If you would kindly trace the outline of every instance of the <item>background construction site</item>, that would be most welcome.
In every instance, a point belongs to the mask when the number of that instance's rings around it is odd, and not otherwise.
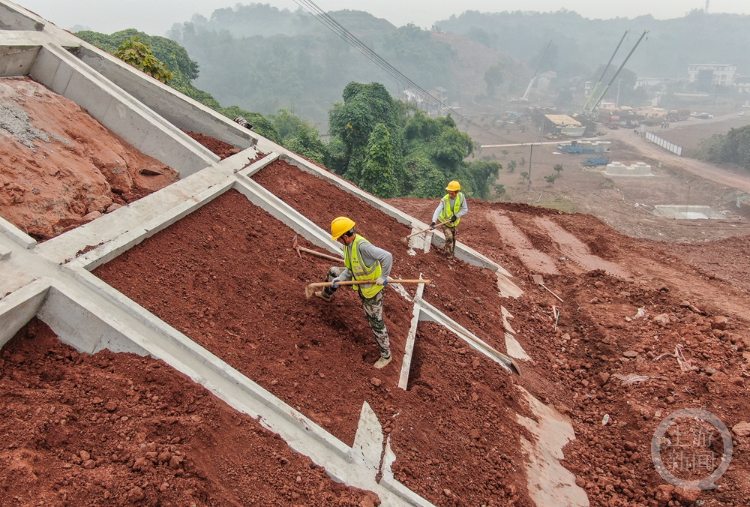
[[[111,40],[83,33],[84,41],[19,6],[3,0],[1,13],[0,224],[0,398],[0,496],[3,504],[278,505],[744,505],[750,502],[748,391],[750,379],[750,260],[744,199],[750,180],[739,167],[687,157],[707,146],[700,141],[749,124],[734,104],[720,103],[665,128],[652,124],[659,136],[684,148],[678,157],[627,128],[612,129],[590,119],[595,140],[610,142],[607,156],[627,166],[641,161],[652,167],[649,176],[615,176],[558,146],[581,138],[545,138],[545,118],[559,112],[531,66],[516,61],[524,82],[512,96],[529,102],[463,106],[447,118],[434,89],[417,93],[435,109],[404,108],[381,86],[349,83],[332,117],[329,141],[290,111],[268,117],[206,97],[176,65],[171,87],[157,79],[168,65],[143,73],[103,50]],[[431,279],[425,287],[389,285],[385,311],[394,359],[383,371],[371,369],[378,354],[354,292],[343,288],[332,305],[305,298],[305,289],[334,262],[294,247],[341,256],[328,231],[332,218],[352,216],[360,233],[395,257],[392,278]],[[710,411],[728,427],[734,455],[716,490],[675,488],[656,471],[652,455],[654,433],[665,417],[686,408]],[[404,246],[402,239],[428,226],[446,179],[458,176],[467,184],[470,213],[461,221],[455,264],[441,256],[442,233],[416,235]],[[678,220],[655,214],[658,205],[711,207],[722,219]],[[476,42],[436,30],[431,40],[450,40],[467,52]],[[351,123],[356,110],[381,111],[377,122]],[[335,125],[364,125],[368,135],[347,135]],[[700,479],[700,470],[673,470],[682,480]],[[230,120],[245,115],[253,131]],[[721,458],[720,436],[711,449]],[[543,52],[533,57],[542,72]],[[656,448],[666,456],[665,439]]]

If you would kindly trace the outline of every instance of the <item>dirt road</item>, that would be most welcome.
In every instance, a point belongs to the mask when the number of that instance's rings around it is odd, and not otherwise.
[[[609,131],[603,140],[611,140],[616,139],[632,146],[638,150],[645,156],[653,158],[660,161],[664,164],[690,173],[713,182],[750,193],[750,176],[723,169],[715,165],[690,158],[678,156],[648,141],[644,138],[635,136],[632,130],[621,130]],[[715,118],[709,122],[721,121],[721,118]]]

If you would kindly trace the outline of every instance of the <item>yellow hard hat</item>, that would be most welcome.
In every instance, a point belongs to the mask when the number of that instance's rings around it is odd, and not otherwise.
[[[450,182],[446,188],[446,190],[451,191],[460,191],[461,187],[458,181],[454,180]]]
[[[332,221],[331,226],[332,241],[336,241],[345,233],[351,230],[355,225],[354,221],[346,217],[337,217]]]

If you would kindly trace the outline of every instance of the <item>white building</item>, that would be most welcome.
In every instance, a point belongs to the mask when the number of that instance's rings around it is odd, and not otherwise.
[[[729,86],[733,85],[735,73],[737,69],[736,65],[726,64],[691,64],[688,68],[688,74],[689,82],[692,83],[704,79],[702,76],[711,72],[711,84]]]

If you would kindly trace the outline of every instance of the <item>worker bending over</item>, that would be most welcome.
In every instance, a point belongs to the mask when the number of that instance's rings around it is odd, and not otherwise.
[[[333,284],[314,294],[325,301],[330,301],[340,282],[352,280],[376,280],[376,284],[366,284],[361,286],[353,285],[354,290],[357,290],[361,299],[367,320],[373,332],[380,350],[381,358],[374,364],[374,368],[384,368],[391,360],[391,354],[388,333],[383,318],[383,289],[387,284],[387,280],[392,267],[392,254],[373,245],[363,237],[355,233],[355,222],[345,217],[337,217],[331,224],[332,241],[340,241],[344,246],[344,259],[345,267],[334,266],[329,269],[326,280]]]
[[[450,182],[446,188],[448,192],[441,200],[433,215],[431,229],[435,228],[437,222],[448,222],[443,224],[443,230],[445,237],[445,246],[444,250],[445,254],[448,259],[453,259],[457,232],[461,217],[468,213],[468,208],[464,194],[460,190],[461,188],[459,182],[454,180]]]

